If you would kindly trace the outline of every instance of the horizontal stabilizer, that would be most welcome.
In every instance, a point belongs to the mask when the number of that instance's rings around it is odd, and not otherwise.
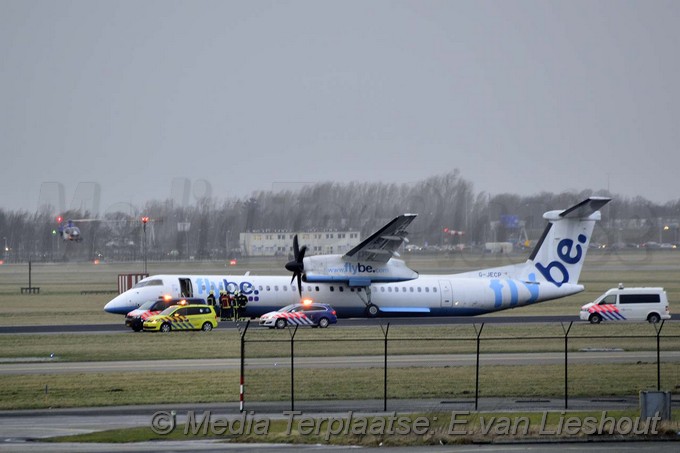
[[[603,197],[591,197],[567,209],[558,214],[563,218],[586,218],[598,211],[612,199]]]

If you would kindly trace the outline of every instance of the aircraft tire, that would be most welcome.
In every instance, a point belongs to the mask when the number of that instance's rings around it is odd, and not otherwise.
[[[368,316],[372,318],[376,317],[377,316],[379,312],[379,308],[375,305],[373,304],[369,304],[367,307],[366,311]]]
[[[591,324],[598,324],[602,321],[602,317],[599,314],[595,313],[590,316],[589,320]]]
[[[324,328],[328,327],[329,323],[329,319],[324,317],[319,320],[318,325],[319,328]]]
[[[166,333],[171,331],[171,326],[169,323],[165,323],[161,325],[160,330],[162,332]]]
[[[213,328],[212,324],[209,322],[205,322],[202,326],[201,330],[207,332],[212,330]]]

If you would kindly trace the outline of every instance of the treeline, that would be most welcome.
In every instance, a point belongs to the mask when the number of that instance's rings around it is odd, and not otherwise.
[[[46,211],[34,213],[0,210],[0,233],[5,247],[3,259],[7,262],[80,260],[142,260],[145,237],[148,260],[195,258],[220,260],[239,255],[239,233],[246,231],[266,231],[359,230],[364,238],[401,213],[416,213],[420,215],[409,228],[411,244],[448,248],[460,243],[471,245],[488,242],[521,239],[525,231],[528,239],[537,239],[546,225],[541,215],[548,210],[566,208],[592,195],[611,196],[614,200],[603,209],[603,219],[596,229],[595,241],[606,243],[640,244],[647,242],[674,242],[678,240],[678,219],[680,215],[680,199],[660,206],[640,197],[628,198],[601,192],[584,191],[555,194],[543,192],[530,196],[508,194],[490,195],[484,192],[475,193],[472,185],[456,171],[409,184],[361,183],[324,183],[307,186],[297,191],[257,192],[248,198],[221,200],[213,197],[201,199],[193,205],[178,207],[170,200],[147,202],[133,217],[128,213],[110,213],[97,221],[77,224],[84,239],[78,243],[62,241],[57,233],[56,213]],[[73,211],[62,214],[65,219],[89,218],[91,213]],[[144,233],[141,215],[150,217]]]

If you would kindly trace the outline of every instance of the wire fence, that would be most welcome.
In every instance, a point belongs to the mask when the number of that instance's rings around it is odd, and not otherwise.
[[[507,325],[492,323],[471,324],[448,328],[408,327],[403,324],[393,325],[386,320],[376,327],[333,329],[300,329],[296,326],[280,330],[256,328],[248,323],[240,327],[241,368],[240,377],[240,409],[245,411],[246,401],[290,401],[290,410],[295,410],[296,401],[327,400],[382,400],[382,410],[387,411],[390,399],[445,398],[464,399],[477,409],[481,397],[562,398],[566,410],[572,397],[612,398],[635,395],[644,390],[680,389],[680,322],[666,321],[659,324],[621,324],[609,327],[570,322],[556,325],[535,324]]]

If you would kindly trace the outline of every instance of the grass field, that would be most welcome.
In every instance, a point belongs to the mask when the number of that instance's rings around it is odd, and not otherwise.
[[[31,375],[0,375],[0,409],[15,409],[170,403],[239,402],[239,371],[168,372],[160,370],[152,372],[116,372],[106,373]],[[470,366],[452,366],[448,367],[408,367],[388,369],[388,398],[408,399],[415,398],[473,398],[475,391],[475,368]],[[383,395],[383,368],[372,368],[347,370],[329,369],[295,369],[295,400],[320,400],[381,399]],[[656,388],[656,365],[652,362],[645,363],[584,365],[573,364],[569,367],[570,379],[569,397],[587,397],[595,395],[599,397],[637,396],[639,391]],[[564,368],[560,365],[542,365],[538,373],[535,366],[513,365],[509,366],[485,365],[480,370],[480,397],[559,398],[563,396]],[[285,401],[290,399],[290,368],[269,368],[246,370],[246,401]],[[662,366],[662,380],[665,389],[680,390],[680,364],[672,363]]]
[[[237,401],[239,377],[233,372],[158,372],[1,376],[0,408],[6,409],[147,403]],[[41,287],[39,295],[20,295],[19,288],[28,285],[28,265],[0,265],[0,325],[25,325],[123,323],[122,316],[103,313],[102,308],[113,295],[80,295],[82,290],[115,290],[118,274],[139,271],[142,265],[103,264],[37,264],[33,266],[33,285]],[[239,349],[236,330],[205,332],[185,332],[166,335],[145,333],[97,334],[0,334],[0,360],[55,356],[61,361],[135,360],[238,357]],[[680,252],[649,253],[643,252],[620,255],[590,253],[581,277],[587,291],[568,298],[499,313],[504,316],[577,315],[580,306],[621,282],[629,286],[663,286],[668,291],[672,312],[680,312]],[[624,364],[570,365],[570,394],[574,396],[635,395],[641,389],[656,388],[655,356],[651,353],[649,362]],[[296,396],[301,399],[341,399],[378,398],[382,396],[382,368],[350,370],[296,369]],[[389,397],[410,398],[469,396],[474,390],[474,367],[389,368]],[[561,396],[563,367],[551,365],[537,368],[533,366],[483,366],[480,396]],[[389,354],[474,353],[475,328],[470,324],[437,327],[391,326],[389,333]],[[296,336],[297,356],[383,354],[383,333],[377,326],[351,329],[301,329]],[[558,324],[488,325],[483,330],[482,352],[522,352],[563,351],[563,328]],[[590,325],[577,322],[570,331],[570,351],[591,347],[655,351],[655,326],[644,323]],[[525,257],[457,255],[449,258],[407,256],[407,262],[422,273],[449,273],[522,261]],[[253,260],[228,268],[220,263],[150,263],[150,273],[242,273],[250,269],[255,274],[284,274],[283,261]],[[248,396],[253,400],[288,399],[289,370],[248,370]],[[289,332],[250,328],[247,357],[287,357],[289,349]],[[675,322],[665,324],[662,334],[662,350],[680,349],[680,324]],[[680,386],[680,365],[672,363],[662,365],[662,381],[666,389],[676,391]],[[189,393],[173,391],[184,382],[194,382]],[[318,382],[334,382],[318,394]],[[475,317],[469,321],[478,325],[487,317]],[[622,338],[633,335],[641,338]]]

